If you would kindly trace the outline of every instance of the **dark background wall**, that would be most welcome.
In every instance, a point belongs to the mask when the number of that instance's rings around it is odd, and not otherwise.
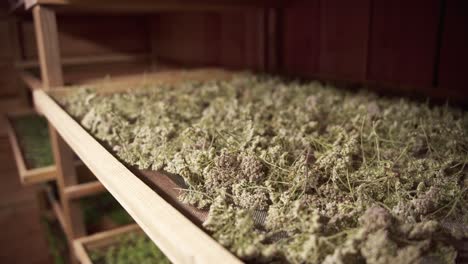
[[[278,12],[278,67],[280,72],[291,76],[312,77],[323,79],[342,80],[381,84],[398,93],[447,98],[459,101],[468,96],[468,1],[459,0],[310,0],[292,4]],[[261,68],[253,62],[259,57],[258,52],[266,53],[270,39],[266,38],[266,46],[261,44],[258,35],[262,28],[257,21],[264,21],[265,13],[259,12],[246,13],[174,15],[166,14],[157,17],[158,25],[155,32],[157,49],[161,58],[190,64],[203,65],[216,65],[243,68]]]
[[[276,10],[276,23],[270,23],[271,16],[267,10],[259,9],[216,12],[172,12],[141,16],[129,15],[58,15],[61,49],[63,57],[94,55],[141,53],[154,53],[160,60],[192,66],[221,66],[236,69],[268,70],[291,76],[357,82],[376,87],[386,87],[387,91],[408,95],[431,96],[442,100],[447,98],[468,103],[468,53],[468,0],[314,0],[300,1],[288,1],[286,7]],[[36,57],[34,30],[31,20],[27,18],[19,26],[21,42],[21,52],[23,59],[32,59]],[[6,29],[6,24],[0,21],[0,36]],[[276,60],[276,66],[270,68],[271,60]],[[2,52],[0,58],[12,54]]]

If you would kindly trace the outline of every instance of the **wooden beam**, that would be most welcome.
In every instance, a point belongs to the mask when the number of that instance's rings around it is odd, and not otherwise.
[[[66,187],[64,191],[64,193],[68,199],[77,199],[91,196],[102,193],[106,191],[105,187],[98,181],[94,182],[93,182],[75,185]]]
[[[57,200],[54,196],[49,186],[45,186],[44,189],[46,193],[49,203],[52,208],[52,210],[62,229],[67,237],[67,239],[70,239],[70,235],[68,232],[68,230],[64,215],[61,206]]]
[[[33,94],[33,100],[38,107],[80,158],[99,180],[166,255],[173,263],[216,263],[220,261],[224,263],[241,263],[239,260],[179,212],[136,176],[88,133],[51,98],[43,90],[35,90]]]
[[[111,54],[107,55],[87,56],[64,58],[61,60],[62,66],[71,66],[84,65],[106,63],[129,62],[134,62],[145,61],[150,59],[150,55],[146,54]],[[39,62],[35,60],[22,60],[24,61],[19,61],[15,63],[16,68],[23,69],[27,69],[34,68],[40,66]]]
[[[39,5],[46,5],[67,8],[74,10],[101,11],[113,12],[111,11],[130,12],[146,12],[144,13],[160,11],[210,11],[236,9],[243,9],[251,7],[278,7],[284,4],[279,0],[98,0],[100,1],[92,0],[26,0],[25,7],[29,9]]]
[[[54,11],[46,7],[40,6],[35,6],[33,10],[33,14],[37,44],[42,80],[45,89],[48,89],[54,86],[63,86],[63,81],[62,70],[61,65],[56,16]]]
[[[57,169],[57,182],[60,194],[60,199],[68,227],[69,232],[72,238],[80,237],[86,234],[86,230],[84,225],[82,211],[79,203],[75,201],[70,200],[65,193],[66,187],[78,184],[75,166],[73,160],[73,153],[57,132],[52,126],[49,126],[49,132],[51,136],[52,147]]]
[[[49,125],[49,131],[57,172],[57,183],[60,195],[60,200],[62,207],[65,221],[70,243],[72,239],[86,235],[86,233],[83,216],[80,205],[78,201],[69,200],[65,194],[65,187],[78,184],[74,160],[73,153],[65,142],[53,127]],[[42,89],[48,89],[63,86],[63,77],[61,65],[59,45],[57,24],[55,12],[50,8],[38,5],[33,8],[33,15],[37,41],[42,80]]]

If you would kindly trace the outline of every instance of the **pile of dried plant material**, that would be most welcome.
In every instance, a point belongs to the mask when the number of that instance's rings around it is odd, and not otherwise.
[[[169,264],[171,263],[155,244],[146,236],[143,234],[133,233],[121,236],[117,243],[103,249],[98,249],[90,250],[90,257],[94,264],[136,264],[134,263],[143,264]]]
[[[214,238],[243,260],[300,263],[413,263],[424,260],[453,264],[458,251],[450,244],[468,237],[467,191],[468,185],[468,113],[446,106],[432,106],[403,99],[384,98],[365,91],[357,92],[345,91],[317,82],[302,83],[286,82],[282,79],[245,73],[236,75],[229,81],[187,82],[176,85],[147,85],[131,92],[102,95],[97,94],[93,87],[83,87],[59,102],[96,137],[107,144],[122,161],[142,169],[162,170],[181,175],[188,186],[180,200],[210,211],[204,226]]]

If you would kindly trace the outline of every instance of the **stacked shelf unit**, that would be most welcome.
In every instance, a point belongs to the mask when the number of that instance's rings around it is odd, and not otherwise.
[[[206,69],[188,72],[182,71],[156,64],[155,57],[151,54],[121,55],[102,57],[76,58],[60,59],[56,12],[122,12],[143,13],[165,11],[198,11],[253,8],[264,14],[263,18],[272,29],[266,38],[276,39],[274,33],[275,9],[279,3],[275,1],[212,1],[148,1],[144,0],[132,1],[27,0],[15,2],[12,6],[18,9],[24,7],[27,12],[31,11],[33,15],[39,58],[39,62],[29,61],[17,62],[23,81],[30,89],[35,110],[46,117],[49,124],[49,132],[54,155],[55,165],[47,169],[50,173],[47,177],[41,176],[28,181],[36,183],[56,179],[60,201],[54,200],[49,190],[48,195],[52,208],[63,229],[76,260],[82,263],[91,263],[86,248],[111,243],[118,234],[143,230],[173,263],[240,263],[241,261],[220,245],[199,227],[208,213],[181,203],[177,199],[178,193],[177,186],[169,176],[147,171],[138,171],[125,166],[60,107],[54,99],[71,91],[65,84],[104,84],[110,88],[106,91],[113,91],[149,80],[172,82],[182,81],[187,76],[204,80],[216,78],[224,79],[230,76],[229,72],[217,69]],[[125,227],[119,229],[87,236],[78,199],[100,193],[108,190],[132,217],[138,225]],[[82,184],[78,184],[74,154],[78,156],[83,163],[99,181]],[[268,52],[262,47],[267,56],[261,56],[259,63],[267,67],[275,61],[274,47]],[[40,78],[28,71],[36,66],[40,67]],[[66,69],[67,66],[85,65],[89,65],[84,69]],[[102,78],[111,75],[111,80]]]

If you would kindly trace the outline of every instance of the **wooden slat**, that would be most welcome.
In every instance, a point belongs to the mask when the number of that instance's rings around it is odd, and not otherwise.
[[[86,230],[84,224],[83,216],[80,205],[77,201],[69,200],[65,193],[65,189],[69,186],[78,184],[75,166],[73,160],[73,153],[66,143],[58,133],[53,126],[49,125],[49,133],[51,137],[52,148],[54,152],[54,157],[56,164],[57,172],[57,182],[60,194],[60,200],[66,221],[69,234],[72,239],[80,237],[86,234]],[[43,90],[37,90],[38,92]]]
[[[111,54],[109,55],[86,56],[65,58],[61,60],[63,66],[87,65],[94,64],[107,63],[130,62],[135,62],[144,61],[149,59],[149,54]],[[39,62],[35,60],[25,60],[23,61],[19,61],[15,63],[16,68],[23,69],[35,68],[39,66]]]
[[[66,231],[69,234],[68,239],[70,244],[72,239],[86,235],[86,229],[84,224],[84,220],[80,205],[78,201],[70,200],[66,197],[64,191],[67,186],[74,185],[78,183],[73,153],[55,129],[49,123],[49,131],[57,172],[57,183],[66,226]],[[58,39],[58,32],[55,12],[48,8],[39,5],[34,7],[33,12],[34,23],[35,27],[41,72],[43,89],[49,89],[63,85],[63,80]]]
[[[92,196],[106,191],[105,187],[98,181],[95,182],[85,183],[66,187],[64,191],[65,196],[66,195],[67,199],[77,199]]]
[[[119,202],[148,235],[174,263],[212,263],[222,261],[226,263],[239,263],[238,259],[231,254],[186,218],[139,179],[91,136],[52,99],[42,90],[33,91],[33,99],[36,104],[65,140],[105,187]]]
[[[66,223],[62,208],[60,204],[54,196],[51,189],[47,186],[45,186],[44,189],[46,193],[49,203],[55,216],[67,238],[70,239],[70,235],[68,232],[67,224]]]

